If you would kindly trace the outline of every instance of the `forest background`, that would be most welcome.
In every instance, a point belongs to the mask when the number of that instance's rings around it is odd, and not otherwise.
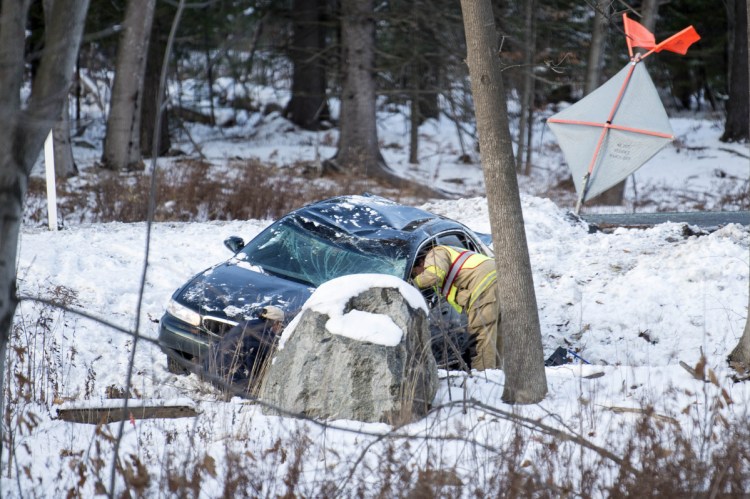
[[[67,139],[71,122],[73,138],[85,136],[86,127],[103,114],[108,115],[100,171],[141,170],[144,158],[154,154],[154,138],[158,137],[158,155],[175,154],[169,138],[186,130],[182,123],[197,121],[213,127],[227,127],[247,119],[252,112],[279,112],[297,126],[312,131],[343,125],[341,142],[370,143],[375,113],[368,111],[376,105],[406,114],[409,121],[409,162],[418,164],[420,123],[445,116],[454,122],[462,149],[459,160],[468,161],[477,144],[469,87],[465,40],[459,3],[448,1],[361,3],[374,28],[351,56],[341,51],[342,26],[347,25],[339,4],[322,0],[300,0],[292,2],[210,2],[185,7],[174,35],[168,67],[169,92],[158,97],[162,65],[176,4],[151,0],[93,1],[89,10],[70,104],[73,121],[59,124],[56,168],[63,179],[77,173]],[[497,51],[511,108],[518,172],[528,175],[533,169],[534,124],[548,115],[549,106],[580,99],[620,69],[629,60],[621,22],[622,12],[646,25],[662,40],[692,23],[703,38],[685,56],[664,52],[649,60],[649,70],[671,116],[710,111],[725,117],[724,141],[736,141],[748,138],[747,39],[745,2],[715,3],[692,0],[669,2],[650,1],[630,4],[614,2],[494,2],[495,21],[498,28]],[[312,167],[324,172],[359,171],[398,187],[406,187],[389,173],[378,149],[389,144],[368,145],[350,156],[341,144],[336,158],[319,157]],[[31,71],[43,45],[44,10],[42,2],[31,3],[29,48]],[[358,79],[363,90],[346,97],[357,101],[351,117],[331,112],[347,82]],[[599,197],[596,203],[622,204],[624,183]],[[256,98],[253,89],[259,86],[279,92],[276,102]],[[159,134],[155,134],[157,97],[164,105]],[[271,212],[242,214],[246,216],[278,215],[289,206]],[[146,219],[144,210],[131,219]]]

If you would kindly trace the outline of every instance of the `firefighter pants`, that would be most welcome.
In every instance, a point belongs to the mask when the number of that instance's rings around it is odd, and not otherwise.
[[[478,370],[493,369],[501,367],[501,360],[500,353],[502,350],[502,343],[499,337],[498,326],[498,313],[496,301],[490,301],[471,308],[468,313],[468,325],[469,333],[476,342],[476,352],[471,361],[471,367]]]

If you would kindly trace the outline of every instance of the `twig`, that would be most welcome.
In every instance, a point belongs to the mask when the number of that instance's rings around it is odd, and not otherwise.
[[[599,406],[618,414],[625,413],[633,413],[645,415],[649,417],[663,421],[668,422],[678,427],[680,426],[678,420],[669,416],[657,414],[650,411],[639,408],[633,408],[613,406],[603,406]]]
[[[738,151],[733,150],[729,148],[720,147],[718,148],[720,151],[729,152],[727,153],[733,154],[742,158],[750,159],[750,156],[749,156]]]
[[[166,47],[164,59],[162,64],[159,87],[157,95],[157,108],[156,125],[154,129],[154,137],[152,141],[152,154],[151,159],[152,165],[150,190],[146,231],[146,245],[144,251],[144,259],[140,282],[134,329],[135,333],[129,361],[125,386],[125,393],[129,393],[131,388],[137,347],[140,336],[140,319],[143,303],[147,272],[149,263],[151,234],[155,209],[155,200],[157,177],[157,161],[160,144],[160,135],[163,111],[162,103],[169,65],[170,56],[176,33],[185,5],[185,0],[180,0],[173,20]],[[128,411],[128,399],[125,398],[122,408],[122,418],[119,425],[117,437],[114,445],[108,496],[111,498],[115,498],[115,483],[119,448],[124,434],[125,422]]]
[[[535,420],[494,407],[488,405],[482,402],[472,399],[471,402],[474,407],[480,408],[496,416],[521,425],[529,429],[536,430],[564,441],[569,441],[593,451],[601,456],[606,458],[630,472],[635,474],[636,470],[631,465],[613,453],[603,448],[596,445],[579,435],[565,432],[547,425],[539,421]]]

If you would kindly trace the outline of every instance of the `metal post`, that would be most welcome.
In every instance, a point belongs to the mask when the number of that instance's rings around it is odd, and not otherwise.
[[[590,172],[584,175],[582,189],[575,208],[575,215],[579,215],[580,210],[585,198],[587,189],[588,189],[588,185],[590,177]]]
[[[52,131],[51,130],[45,142],[44,149],[44,155],[46,178],[48,217],[48,225],[50,230],[58,230],[56,203],[55,166],[54,163],[54,144]]]

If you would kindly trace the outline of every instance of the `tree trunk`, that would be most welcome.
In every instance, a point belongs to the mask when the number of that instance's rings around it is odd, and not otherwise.
[[[360,171],[367,176],[383,180],[394,186],[399,187],[403,184],[402,180],[389,170],[379,150],[376,122],[376,100],[374,72],[375,46],[374,0],[352,0],[341,3],[342,12],[341,31],[343,51],[343,83],[339,126],[340,131],[337,155],[327,163],[337,170],[351,172]]]
[[[295,0],[292,12],[293,28],[293,37],[290,55],[293,65],[292,96],[285,110],[285,115],[294,123],[307,130],[316,130],[320,128],[321,121],[329,118],[326,94],[326,79],[325,62],[323,57],[325,46],[325,31],[323,23],[325,2],[321,0]]]
[[[60,118],[52,128],[54,148],[54,164],[56,177],[64,179],[77,175],[78,170],[74,160],[70,135],[69,100],[67,97],[64,101],[63,108]],[[44,13],[44,20],[45,26],[49,24],[51,20],[52,6],[53,0],[43,0],[42,5]]]
[[[642,4],[641,13],[641,18],[640,23],[653,33],[655,30],[659,6],[661,2],[660,0],[644,0]]]
[[[5,358],[17,302],[16,282],[17,249],[24,201],[31,171],[51,127],[59,118],[70,87],[88,5],[88,0],[55,0],[51,10],[50,22],[45,28],[46,41],[27,105],[23,108],[20,97],[23,84],[25,30],[30,0],[3,0],[0,9],[0,102],[0,120],[3,124],[4,133],[0,134],[0,394],[4,393]],[[0,425],[0,452],[4,441],[3,425]],[[0,415],[4,415],[4,397],[0,396]]]
[[[342,3],[342,22],[341,26],[343,51],[343,85],[341,101],[340,134],[337,163],[345,169],[363,168],[366,173],[379,170],[382,159],[379,149],[376,125],[376,101],[374,75],[374,39],[375,29],[373,17],[373,0],[354,0]]]
[[[154,14],[155,0],[128,0],[123,25],[123,29],[118,48],[117,63],[114,80],[102,160],[103,167],[113,170],[130,170],[143,168],[140,144],[140,127],[143,83],[148,49],[148,43]]]
[[[157,120],[159,109],[157,109],[161,73],[166,49],[166,35],[170,26],[170,22],[167,16],[168,10],[160,8],[155,12],[148,49],[148,54],[143,84],[143,103],[140,124],[140,142],[141,152],[144,157],[151,157],[153,153],[155,136],[154,132]],[[169,152],[171,145],[169,130],[169,114],[166,107],[161,116],[161,123],[159,135],[159,145],[157,156],[163,155]],[[166,98],[161,100],[166,103]]]
[[[599,87],[601,79],[601,71],[604,52],[605,34],[605,30],[608,19],[608,11],[610,3],[606,0],[597,0],[596,5],[592,33],[592,39],[589,51],[585,87],[584,92],[586,96]],[[596,197],[597,204],[612,205],[620,205],[623,201],[626,181],[624,180]]]
[[[624,199],[624,195],[627,178],[602,193],[595,198],[597,203],[603,205],[615,206],[622,205]],[[645,0],[642,5],[641,16],[640,22],[650,31],[654,33],[660,0]],[[645,53],[647,50],[638,48],[637,52]]]
[[[609,17],[608,12],[610,0],[598,0],[595,5],[595,9],[593,21],[591,43],[589,48],[585,86],[584,91],[585,95],[589,94],[600,85],[604,52],[605,36],[605,30]]]
[[[419,67],[420,76],[419,83],[419,90],[418,107],[420,120],[420,124],[429,119],[438,119],[440,115],[440,107],[438,97],[438,87],[440,80],[441,62],[437,56],[431,58],[428,54],[426,62],[420,62]]]
[[[60,118],[52,128],[54,148],[54,164],[56,177],[64,179],[78,175],[78,169],[74,159],[70,134],[69,101],[67,93],[63,104],[63,110]]]
[[[729,355],[728,359],[731,365],[740,372],[744,371],[746,372],[750,371],[750,293],[749,293],[747,317],[743,333],[738,343]]]
[[[534,73],[533,60],[535,49],[534,45],[535,41],[534,24],[535,0],[527,0],[525,10],[524,39],[525,37],[524,50],[524,68],[522,88],[520,118],[519,123],[518,142],[516,158],[516,167],[518,172],[530,173],[530,171],[522,169],[527,146],[530,150],[531,135],[528,133],[530,125],[531,108],[533,103],[533,85]]]
[[[440,49],[442,40],[435,40],[434,31],[425,28],[425,18],[421,15],[417,15],[417,24],[422,40],[427,35],[426,48],[424,40],[415,45],[415,60],[419,77],[417,81],[419,91],[418,105],[420,124],[429,119],[438,119],[440,114],[440,108],[438,99],[441,76],[441,72],[444,66],[444,60],[441,54]],[[415,2],[416,6],[421,9],[419,14],[424,14],[424,4]],[[417,52],[416,47],[421,47]]]
[[[493,240],[498,273],[499,335],[502,345],[501,357],[506,378],[502,400],[509,403],[535,403],[541,401],[547,393],[547,387],[539,321],[532,275],[508,122],[506,101],[497,56],[497,41],[490,0],[461,0],[468,51],[467,59],[472,87]]]
[[[750,281],[749,281],[748,304],[748,309],[746,312],[746,322],[742,336],[738,343],[729,356],[730,363],[738,364],[746,370],[750,370]],[[744,40],[746,52],[746,57],[750,57],[750,9],[745,8],[745,18],[744,16],[745,25],[746,39]],[[745,69],[746,73],[746,77],[750,78],[750,61],[746,60],[746,64]],[[746,112],[745,119],[750,121],[750,108],[746,108]],[[746,90],[745,98],[750,99],[750,86]],[[738,0],[743,4],[742,0]]]
[[[420,115],[420,92],[422,85],[422,78],[420,74],[420,48],[417,37],[417,30],[413,30],[409,35],[411,46],[411,52],[410,73],[407,81],[410,83],[410,114],[409,163],[415,165],[419,163],[418,155],[419,151],[419,127],[422,122],[422,118]],[[418,21],[420,2],[416,1],[412,3],[412,14],[418,26]]]
[[[729,95],[725,130],[720,140],[724,142],[736,142],[747,141],[750,137],[750,123],[748,123],[749,105],[748,52],[747,15],[747,2],[743,0],[734,0],[734,39],[729,81]]]

